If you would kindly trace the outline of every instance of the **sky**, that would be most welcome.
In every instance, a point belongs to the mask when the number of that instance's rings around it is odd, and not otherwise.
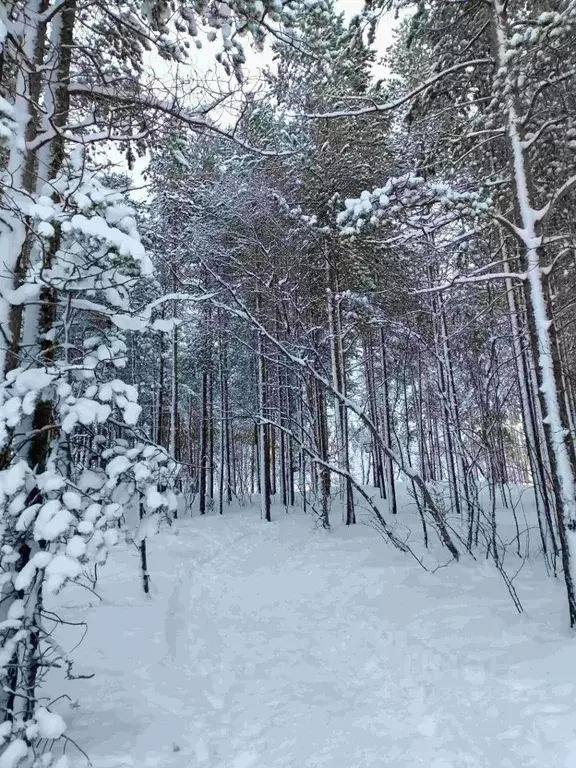
[[[220,48],[218,41],[211,45],[204,41],[202,49],[191,52],[191,67],[199,73],[214,72],[223,83],[226,79],[223,75],[222,68],[215,60],[215,55]],[[379,51],[383,54],[392,41],[394,30],[398,23],[394,17],[394,12],[386,11],[382,18],[377,29],[376,43]],[[246,69],[248,79],[258,76],[260,70],[272,63],[272,52],[269,44],[263,52],[257,52],[247,47],[247,60]],[[347,20],[361,12],[364,6],[364,0],[338,0],[336,4],[338,8],[344,12]]]

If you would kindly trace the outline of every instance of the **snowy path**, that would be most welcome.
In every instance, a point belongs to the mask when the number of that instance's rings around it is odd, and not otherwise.
[[[96,768],[322,768],[363,768],[367,766],[446,768],[573,768],[576,764],[576,736],[574,643],[563,630],[561,589],[525,576],[520,591],[530,615],[517,617],[498,576],[486,565],[463,564],[431,575],[388,547],[367,528],[310,533],[311,521],[297,514],[263,526],[253,512],[182,522],[178,530],[162,534],[152,544],[151,565],[157,593],[147,605],[139,596],[135,556],[118,553],[101,582],[106,603],[89,611],[91,633],[79,651],[79,672],[95,668],[96,678],[75,683],[80,705],[64,713],[74,738],[90,753]]]

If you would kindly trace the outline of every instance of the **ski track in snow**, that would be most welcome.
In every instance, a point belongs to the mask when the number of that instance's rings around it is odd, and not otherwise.
[[[576,740],[574,641],[564,629],[562,588],[525,566],[518,588],[528,613],[518,617],[497,573],[489,564],[464,562],[431,575],[388,546],[365,526],[327,532],[313,531],[310,517],[276,511],[277,523],[262,524],[253,509],[218,517],[182,521],[150,542],[150,564],[155,592],[149,601],[140,596],[137,553],[119,548],[100,578],[104,603],[85,609],[91,632],[76,653],[78,672],[95,671],[95,678],[68,684],[65,690],[79,701],[72,709],[56,708],[67,720],[70,735],[89,753],[95,768],[360,768],[367,766],[446,768],[575,768]]]

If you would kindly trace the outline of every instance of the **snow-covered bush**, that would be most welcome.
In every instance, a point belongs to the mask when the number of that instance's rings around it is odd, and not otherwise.
[[[2,704],[6,717],[1,736],[7,745],[0,758],[0,765],[50,765],[51,756],[34,757],[38,741],[59,739],[66,729],[61,717],[38,705],[36,690],[51,665],[72,663],[44,627],[44,596],[56,592],[105,559],[108,548],[117,542],[119,522],[132,507],[139,509],[141,540],[150,532],[162,510],[171,512],[177,504],[169,485],[177,470],[164,451],[138,440],[134,429],[140,413],[137,388],[119,377],[126,364],[125,326],[145,329],[150,319],[150,309],[139,316],[132,306],[132,289],[152,273],[151,265],[137,234],[134,215],[120,193],[106,189],[87,169],[86,158],[79,152],[36,198],[32,197],[22,212],[35,230],[26,277],[5,301],[23,306],[23,346],[16,366],[9,370],[0,387],[0,536],[0,582],[3,596],[0,620],[0,675],[3,686]]]

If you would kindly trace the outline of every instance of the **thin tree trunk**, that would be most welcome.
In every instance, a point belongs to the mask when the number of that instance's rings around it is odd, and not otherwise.
[[[545,410],[545,432],[548,444],[560,539],[570,625],[576,625],[576,488],[573,459],[566,437],[569,433],[558,376],[557,349],[550,327],[550,318],[542,274],[543,252],[540,220],[541,210],[536,203],[529,165],[528,152],[520,136],[521,124],[516,103],[516,93],[508,95],[506,134],[517,214],[520,225],[515,231],[521,242],[526,265],[529,327],[537,348],[539,383]],[[506,66],[509,46],[505,6],[499,0],[491,5],[491,15],[498,66]]]

